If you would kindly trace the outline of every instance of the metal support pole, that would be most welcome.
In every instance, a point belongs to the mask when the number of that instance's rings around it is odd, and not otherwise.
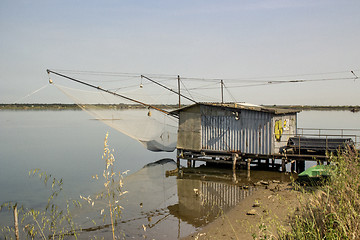
[[[222,79],[221,82],[221,100],[222,98],[221,103],[224,103],[223,88],[223,84],[224,86],[223,81]]]
[[[180,77],[178,74],[178,94],[179,96],[178,95],[179,99],[178,102],[179,100],[179,108],[181,108],[181,100],[180,85]]]

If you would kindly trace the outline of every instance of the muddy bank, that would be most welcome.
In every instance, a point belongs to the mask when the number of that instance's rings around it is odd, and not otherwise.
[[[275,226],[281,225],[289,229],[289,218],[296,210],[299,205],[298,197],[299,192],[295,191],[290,183],[280,183],[276,182],[269,182],[269,185],[264,185],[258,186],[256,191],[250,196],[241,201],[238,205],[229,211],[223,214],[215,220],[201,229],[201,230],[185,238],[185,240],[196,239],[254,239],[253,235],[261,236],[263,229],[258,228],[261,224],[265,224],[267,231],[276,235],[277,231]]]

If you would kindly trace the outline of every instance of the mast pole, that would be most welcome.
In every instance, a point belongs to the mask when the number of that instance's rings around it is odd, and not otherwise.
[[[223,84],[224,86],[223,81],[222,79],[221,82],[221,101],[222,105],[224,102],[223,89]]]
[[[178,74],[177,78],[178,82],[178,93],[179,97],[178,95],[179,99],[179,108],[181,108],[181,100],[180,85],[180,77]]]
[[[101,88],[101,87],[90,84],[65,75],[55,72],[51,70],[47,69],[47,73],[49,74],[52,73],[61,77],[63,77],[70,80],[87,86],[105,92],[122,98],[128,100],[142,105],[148,107],[152,108],[168,115],[176,117],[174,115],[170,114],[170,112],[164,110],[148,104],[142,102],[125,96],[117,93],[115,92],[110,91],[106,89]]]
[[[152,79],[150,79],[150,78],[143,75],[141,75],[141,77],[146,79],[166,89],[176,94],[180,94],[179,93],[168,87],[167,87],[164,85]],[[180,96],[195,103],[197,103],[196,101],[188,97],[181,94],[180,95]]]

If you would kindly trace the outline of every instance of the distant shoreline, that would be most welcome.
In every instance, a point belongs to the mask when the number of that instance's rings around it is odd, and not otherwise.
[[[64,104],[58,103],[46,104],[42,104],[34,103],[32,104],[0,104],[0,110],[75,110],[81,110],[81,107],[76,104]],[[101,109],[144,109],[148,107],[146,107],[142,105],[136,104],[91,104],[91,106]],[[162,108],[162,109],[177,108],[177,105],[152,105],[155,107]],[[83,106],[86,107],[86,105]]]
[[[63,104],[59,103],[45,104],[33,104],[0,104],[0,110],[82,110],[77,104]],[[288,109],[292,109],[304,111],[346,111],[359,112],[360,110],[360,105],[350,106],[322,106],[300,105],[263,105],[264,107],[277,108]],[[93,106],[100,108],[109,109],[143,109],[147,107],[141,105],[135,104],[94,104]],[[153,105],[156,107],[166,109],[173,109],[179,107],[175,104],[171,105]]]
[[[286,109],[292,109],[304,111],[347,111],[358,112],[360,111],[360,107],[359,105],[349,106],[325,106],[307,105],[263,105],[267,107]]]

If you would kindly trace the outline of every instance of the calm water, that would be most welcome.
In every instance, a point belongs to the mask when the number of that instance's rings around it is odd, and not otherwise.
[[[115,170],[120,171],[131,170],[125,180],[125,188],[130,192],[120,201],[123,208],[122,222],[117,228],[117,234],[136,239],[143,237],[161,239],[175,239],[189,234],[213,219],[218,213],[213,206],[207,206],[203,201],[219,201],[204,190],[210,187],[219,189],[223,192],[231,192],[235,194],[228,202],[221,202],[217,203],[224,211],[251,193],[231,184],[230,173],[225,170],[217,175],[223,176],[222,180],[201,181],[195,178],[187,178],[165,177],[165,171],[176,168],[175,160],[175,153],[156,153],[147,151],[140,143],[108,127],[103,123],[93,120],[85,112],[79,111],[0,111],[0,203],[11,201],[28,207],[41,208],[46,205],[49,193],[39,179],[35,177],[30,178],[28,174],[29,170],[38,168],[58,178],[64,178],[64,191],[59,200],[70,199],[79,199],[80,194],[84,196],[92,195],[101,191],[102,183],[91,178],[95,174],[101,175],[105,165],[101,158],[105,134],[109,132],[109,147],[115,150]],[[355,128],[360,129],[360,113],[353,113],[346,111],[309,111],[298,114],[298,127],[309,128]],[[102,207],[100,202],[93,207],[86,206],[82,209],[74,211],[74,216],[84,228],[93,226],[91,219],[96,219],[101,226],[101,217],[99,213]],[[90,232],[82,235],[83,239],[94,235],[101,236],[108,236],[110,229],[105,228],[95,232]],[[11,220],[11,216],[5,212],[0,212],[0,225],[8,225]],[[194,189],[201,189],[202,199],[194,193]],[[270,178],[284,178],[282,174],[271,174]],[[149,166],[144,165],[155,162],[161,159],[168,159]],[[246,179],[240,171],[238,179]],[[256,178],[256,173],[252,173],[252,178]],[[147,228],[145,233],[143,225]],[[259,174],[264,177],[264,172]],[[214,184],[210,186],[205,184]]]

